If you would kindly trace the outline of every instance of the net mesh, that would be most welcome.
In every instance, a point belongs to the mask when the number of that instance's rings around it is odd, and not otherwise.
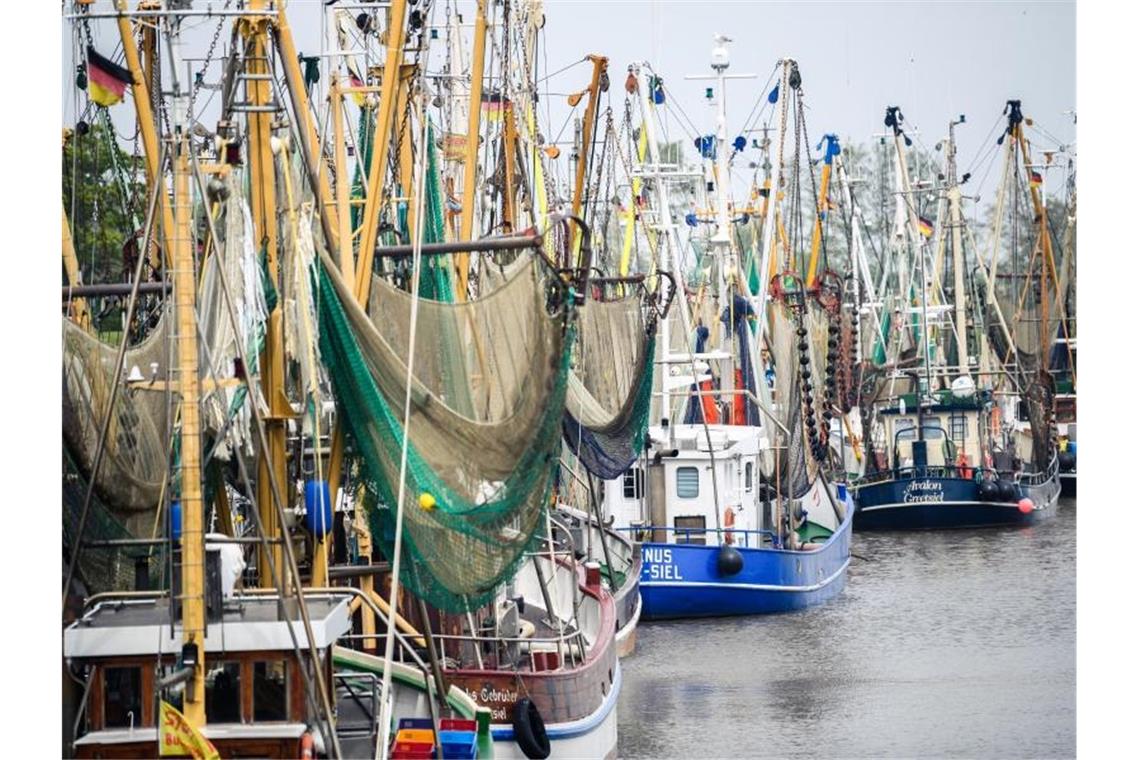
[[[522,260],[501,287],[479,299],[459,304],[419,301],[409,424],[401,583],[437,608],[458,612],[484,604],[513,572],[536,537],[536,527],[549,500],[558,465],[560,423],[565,404],[573,330],[566,328],[571,311],[548,314],[546,296],[549,284],[538,260]],[[370,512],[371,527],[388,557],[393,555],[407,369],[411,327],[411,295],[375,278],[369,315],[356,302],[331,261],[323,252],[318,272],[321,313],[321,347],[350,439],[376,506]]]
[[[167,400],[164,393],[139,389],[121,389],[108,430],[104,456],[94,483],[96,494],[118,513],[127,514],[152,510],[157,506],[167,468],[163,432],[166,428]],[[99,340],[66,318],[62,318],[63,367],[62,420],[64,442],[77,470],[85,478],[90,478],[96,456],[101,425],[109,408],[113,386],[121,380],[115,373],[118,349]],[[168,360],[165,342],[168,320],[165,314],[146,338],[126,351],[124,371],[138,370],[144,379],[167,377]]]
[[[592,475],[603,479],[615,479],[633,464],[644,445],[653,386],[653,366],[655,342],[655,326],[646,327],[640,296],[634,295],[612,301],[588,300],[579,317],[578,362],[568,381],[566,413],[562,425],[564,439],[571,452]]]
[[[136,587],[136,562],[145,562],[151,588],[161,579],[165,554],[162,546],[136,547],[90,547],[81,552],[77,566],[78,575],[82,578],[88,593],[132,589]],[[68,555],[74,551],[87,487],[87,482],[70,452],[65,446],[63,450],[62,508],[63,546]],[[84,531],[84,540],[101,539],[127,539],[136,537],[96,495],[92,501]]]
[[[807,431],[803,423],[803,401],[801,397],[800,365],[798,360],[796,326],[793,316],[788,309],[777,307],[770,310],[772,329],[770,346],[775,372],[774,391],[778,402],[777,415],[784,426],[791,434],[786,437],[786,449],[780,461],[780,477],[781,491],[791,498],[798,498],[807,492],[815,478],[817,469],[811,456],[807,454]],[[812,377],[819,377],[813,370]],[[805,314],[805,322],[811,318]],[[807,337],[811,337],[810,326]],[[816,343],[809,339],[809,344]]]

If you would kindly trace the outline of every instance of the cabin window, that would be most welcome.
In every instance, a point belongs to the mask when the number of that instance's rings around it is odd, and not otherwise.
[[[753,462],[747,462],[745,466],[745,489],[747,492],[751,492],[753,488]]]
[[[644,494],[645,479],[643,470],[638,467],[632,467],[623,474],[623,496],[627,499],[641,499]]]
[[[241,723],[241,665],[237,662],[208,663],[205,686],[206,717],[208,723]]]
[[[139,727],[142,721],[141,679],[141,669],[137,667],[107,667],[103,669],[104,724],[104,728]]]
[[[699,470],[695,467],[679,467],[676,472],[676,495],[680,498],[697,498],[699,495]]]
[[[964,445],[966,440],[968,427],[966,414],[962,413],[952,413],[950,417],[950,436],[953,441],[960,445]]]
[[[699,544],[703,545],[706,543],[704,530],[706,526],[705,516],[681,516],[674,519],[675,537],[675,542],[679,544]]]
[[[896,440],[902,441],[905,440],[915,440],[917,437],[915,420],[906,418],[901,418],[896,421],[895,426]]]
[[[288,719],[288,671],[287,662],[283,660],[254,663],[253,676],[254,697],[253,701],[254,721],[284,721]]]

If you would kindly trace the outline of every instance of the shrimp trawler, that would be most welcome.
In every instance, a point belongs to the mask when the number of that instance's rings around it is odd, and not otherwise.
[[[265,2],[199,9],[116,2],[107,9],[79,0],[70,11],[87,112],[67,140],[114,141],[109,108],[129,96],[144,150],[124,173],[123,196],[146,195],[151,212],[116,234],[132,239],[128,283],[86,285],[69,231],[91,219],[64,218],[64,287],[65,600],[64,667],[75,685],[64,754],[107,757],[155,756],[171,741],[188,753],[259,756],[605,757],[616,753],[619,628],[631,634],[637,614],[619,614],[615,599],[636,600],[636,552],[598,519],[564,527],[548,507],[555,503],[577,317],[589,288],[590,230],[540,203],[544,161],[534,122],[533,71],[502,67],[502,81],[483,77],[489,29],[510,30],[510,42],[531,62],[542,25],[541,5],[505,17],[505,7],[477,2],[468,88],[458,21],[403,1],[312,6],[329,35],[317,56],[298,55],[285,7]],[[183,56],[183,23],[218,24],[206,56]],[[445,35],[452,91],[427,74],[426,61]],[[603,415],[582,422],[606,433],[624,401],[594,389]],[[497,153],[502,173],[483,177],[481,152]],[[463,129],[451,107],[463,100],[467,119]],[[118,45],[121,63],[94,53]],[[473,240],[475,221],[495,233]],[[228,23],[231,43],[214,55]]]
[[[895,175],[898,186],[894,243],[898,261],[910,261],[896,272],[897,293],[895,315],[872,396],[863,399],[871,419],[866,474],[853,485],[857,505],[855,528],[873,530],[903,530],[1031,524],[1054,514],[1059,491],[1056,451],[1047,421],[1052,411],[1051,393],[1028,373],[1004,371],[1007,364],[990,345],[998,328],[1009,329],[998,311],[998,325],[992,327],[984,306],[993,307],[993,269],[984,270],[989,289],[966,286],[965,229],[955,155],[954,127],[965,118],[951,123],[946,148],[945,184],[935,225],[919,214],[919,194],[913,192],[904,148],[909,145],[900,108],[890,107],[886,119],[895,154]],[[1017,392],[1031,419],[1009,422],[1008,376],[1018,378]],[[938,284],[946,241],[950,247],[953,283]],[[1006,166],[1008,176],[1021,135],[1011,121]],[[927,240],[939,240],[932,265]],[[912,345],[909,361],[903,357],[908,340]]]
[[[641,543],[642,617],[653,619],[768,613],[795,610],[826,601],[843,589],[849,557],[851,510],[842,486],[830,485],[819,463],[829,458],[827,443],[819,440],[814,421],[801,417],[801,403],[774,405],[771,390],[764,381],[755,324],[765,325],[767,289],[757,293],[743,277],[733,227],[766,215],[767,231],[779,222],[779,198],[766,199],[764,210],[730,206],[729,157],[743,149],[743,137],[730,143],[726,130],[727,39],[718,36],[713,58],[714,79],[717,133],[696,140],[706,164],[699,177],[708,192],[709,210],[690,212],[687,223],[714,227],[705,261],[713,276],[712,285],[700,284],[694,302],[682,289],[682,244],[671,206],[670,184],[692,178],[677,165],[663,162],[657,140],[657,107],[667,96],[662,79],[646,63],[632,65],[628,94],[638,97],[647,149],[638,174],[651,201],[638,212],[648,228],[659,276],[668,275],[667,295],[679,289],[673,314],[659,323],[656,360],[662,375],[655,385],[656,424],[650,425],[644,453],[620,477],[605,481],[605,506],[617,525]],[[777,390],[796,398],[811,396],[811,385],[799,386],[801,376],[790,331],[766,336],[769,347],[780,341]],[[789,102],[799,102],[799,72],[793,60],[777,64],[779,79],[776,110],[786,120]],[[765,251],[761,272],[767,271],[777,239],[769,234],[756,249]],[[780,143],[778,182],[783,184],[784,144]],[[803,463],[806,448],[813,449],[810,466]],[[694,325],[691,311],[701,314]]]

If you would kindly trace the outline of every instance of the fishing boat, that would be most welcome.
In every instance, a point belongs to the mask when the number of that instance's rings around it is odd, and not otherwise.
[[[128,286],[84,285],[64,214],[65,488],[75,495],[65,526],[66,667],[81,683],[73,750],[95,756],[153,756],[166,741],[205,742],[226,753],[261,756],[352,755],[475,757],[613,756],[616,752],[619,630],[631,641],[636,617],[636,553],[597,522],[584,530],[585,550],[547,512],[555,497],[578,294],[588,292],[590,245],[587,226],[547,214],[509,175],[524,162],[507,161],[504,203],[527,201],[531,227],[516,204],[495,226],[507,234],[471,240],[477,215],[499,213],[475,194],[483,77],[475,73],[463,152],[449,159],[464,190],[452,221],[420,58],[440,27],[399,0],[346,18],[344,8],[320,8],[338,40],[327,56],[298,56],[284,9],[256,2],[238,9],[169,12],[151,5],[102,13],[79,1],[70,18],[84,29],[102,19],[116,20],[125,67],[86,51],[90,94],[105,109],[130,92],[145,150],[151,212],[134,249],[135,272]],[[170,104],[147,89],[164,66],[181,73],[181,24],[197,14],[218,19],[214,41],[231,21],[237,43],[218,58],[212,44],[192,82],[169,82]],[[89,298],[131,299],[108,309],[150,337],[124,337],[118,351],[92,334]],[[502,9],[478,2],[473,69],[481,72],[488,31]],[[194,98],[204,87],[222,92],[217,130],[202,126],[206,106]],[[518,126],[509,103],[499,114],[489,148]],[[542,19],[521,14],[519,42],[533,46]],[[328,145],[321,144],[311,103],[332,113]],[[605,535],[606,568],[589,560],[595,528]],[[344,126],[356,108],[361,151],[351,150]],[[212,566],[216,545],[228,550],[237,575]],[[517,144],[537,159],[533,122]],[[160,109],[171,114],[171,133],[161,133]],[[165,359],[173,335],[180,363]],[[202,329],[202,350],[188,338]]]
[[[698,177],[707,180],[713,221],[701,222],[697,212],[687,221],[716,228],[708,243],[715,280],[711,289],[720,308],[703,307],[702,324],[694,325],[688,296],[678,298],[671,317],[660,322],[656,362],[663,369],[655,391],[658,422],[649,426],[645,453],[619,478],[605,480],[606,511],[641,544],[643,617],[650,619],[697,617],[783,612],[819,604],[840,593],[848,567],[852,509],[842,486],[830,484],[818,464],[828,447],[802,426],[799,404],[784,404],[797,415],[789,426],[775,414],[769,387],[760,379],[759,341],[749,322],[754,314],[765,315],[767,288],[760,299],[740,277],[731,225],[749,214],[744,208],[730,212],[728,177],[729,151],[740,151],[743,138],[729,143],[725,126],[726,39],[718,35],[713,61],[717,114],[717,132],[696,142],[707,164]],[[657,141],[656,108],[667,96],[661,79],[646,62],[630,67],[634,86],[626,90],[639,98],[648,158],[638,172],[657,202],[643,211],[657,240],[657,271],[671,273],[680,292],[683,248],[670,204],[669,183],[687,178],[680,166],[662,163]],[[798,70],[790,59],[779,63],[779,97],[790,98],[789,87],[799,88]],[[781,388],[798,394],[799,363],[785,355]],[[793,446],[797,469],[773,445]],[[804,447],[813,448],[813,467],[803,467]],[[723,336],[717,349],[707,347],[713,330]],[[793,343],[790,332],[767,340]],[[722,381],[720,391],[714,390],[713,368]],[[777,204],[773,198],[768,219],[770,224]],[[782,173],[784,144],[779,145]]]
[[[945,167],[938,228],[919,213],[919,194],[913,192],[905,150],[911,141],[905,134],[901,110],[890,106],[885,120],[894,149],[897,192],[895,246],[911,264],[900,268],[892,337],[893,366],[880,372],[876,391],[865,400],[873,422],[866,473],[853,486],[857,505],[855,528],[871,530],[908,530],[1033,524],[1054,514],[1059,493],[1057,453],[1045,423],[1053,408],[1049,390],[1027,374],[1019,374],[1019,396],[1011,397],[1002,391],[1005,376],[990,346],[992,334],[983,318],[982,299],[967,284],[960,182],[955,159],[954,129],[965,117],[950,124]],[[949,241],[953,283],[936,286],[945,241]],[[900,360],[904,339],[915,344],[908,363]],[[1011,152],[1020,138],[1012,125],[1007,133]],[[939,243],[933,265],[927,241],[936,236]],[[1026,418],[1016,419],[1010,407],[1026,409]],[[993,271],[987,271],[991,304]],[[1009,151],[1006,166],[1008,172],[1014,158]]]

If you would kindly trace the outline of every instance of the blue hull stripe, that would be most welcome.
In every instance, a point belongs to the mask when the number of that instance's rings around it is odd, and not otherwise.
[[[703,582],[695,581],[642,583],[642,585],[657,588],[671,587],[677,588],[709,587],[792,593],[808,593],[817,591],[832,583],[842,575],[848,567],[850,561],[848,557],[843,563],[830,577],[816,584],[805,586],[794,586],[722,582]]]

